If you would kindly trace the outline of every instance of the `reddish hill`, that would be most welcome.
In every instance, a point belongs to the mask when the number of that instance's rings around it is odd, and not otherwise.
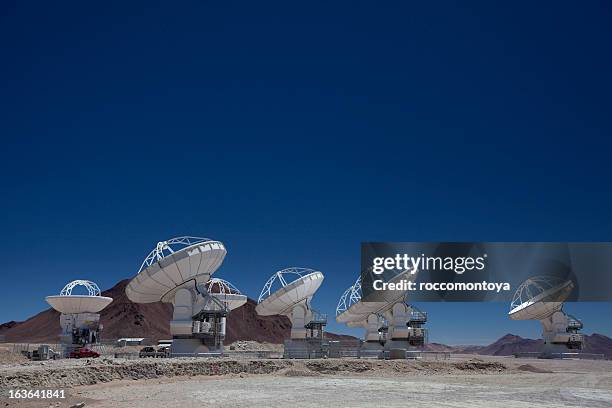
[[[485,347],[474,350],[476,354],[491,355],[501,356],[506,355],[511,355],[520,352],[537,352],[541,351],[543,344],[543,339],[535,340],[522,338],[522,337],[510,334],[506,334],[495,342]]]
[[[595,333],[589,336],[585,336],[585,347],[584,351],[591,353],[600,353],[605,354],[607,358],[612,360],[612,339],[604,335]]]
[[[101,314],[101,322],[104,327],[102,339],[114,339],[122,337],[146,337],[154,340],[171,338],[169,328],[169,324],[172,314],[172,305],[159,302],[147,304],[137,304],[130,301],[125,294],[125,290],[128,280],[122,280],[112,288],[103,292],[102,295],[112,297],[113,301]],[[256,302],[249,299],[245,305],[232,311],[228,319],[226,342],[228,344],[236,340],[253,340],[261,342],[280,343],[289,336],[290,328],[290,321],[284,316],[258,316],[255,311]],[[50,308],[22,322],[9,322],[0,326],[0,331],[6,342],[57,342],[60,331],[59,320],[59,313]]]
[[[456,352],[456,348],[454,347],[439,343],[427,343],[421,348],[426,351],[447,352]]]
[[[4,340],[8,342],[30,342],[34,343],[43,342],[56,342],[60,331],[59,322],[59,313],[50,308],[30,318],[23,322],[19,322],[3,332]]]
[[[113,302],[105,309],[101,312],[101,322],[104,326],[101,338],[114,339],[122,337],[144,337],[153,339],[170,338],[169,328],[169,324],[172,314],[172,305],[160,302],[145,304],[139,304],[131,302],[125,293],[125,288],[130,280],[125,279],[119,282],[112,288],[102,293],[103,296],[108,296],[113,298]]]
[[[228,344],[236,340],[252,340],[260,342],[282,343],[284,339],[289,338],[291,326],[289,319],[284,316],[259,316],[255,311],[256,302],[252,299],[248,299],[247,303],[239,308],[232,311],[229,316],[226,331],[226,338],[225,343]]]
[[[516,335],[507,334],[494,343],[477,351],[478,354],[501,355],[511,355],[517,352],[538,352],[542,350],[543,343],[542,339],[535,340],[531,339],[526,339]],[[603,354],[609,359],[612,359],[612,339],[604,335],[594,333],[593,335],[584,335],[584,347],[582,352],[586,353]]]
[[[492,344],[485,346],[464,346],[426,345],[426,349],[438,351],[450,351],[456,353],[488,355],[504,356],[527,352],[541,352],[543,345],[543,339],[528,339],[512,334],[506,334]],[[609,359],[612,359],[612,339],[604,335],[595,333],[591,335],[585,335],[585,344],[582,352],[586,353],[603,354]]]
[[[0,325],[0,335],[1,335],[6,331],[20,324],[20,322],[12,321],[11,321],[1,324]]]

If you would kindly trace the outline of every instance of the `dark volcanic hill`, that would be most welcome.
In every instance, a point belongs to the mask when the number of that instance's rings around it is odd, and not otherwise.
[[[536,352],[541,351],[543,344],[543,340],[541,339],[537,340],[527,339],[511,334],[506,334],[490,345],[473,350],[477,354],[503,356],[521,352]]]
[[[428,343],[423,346],[422,345],[422,349],[426,351],[447,352],[457,352],[455,347],[439,343]]]
[[[585,346],[584,351],[591,353],[600,353],[605,355],[607,359],[612,360],[612,339],[604,335],[595,333],[585,337]]]
[[[2,324],[0,324],[0,335],[1,335],[6,331],[14,327],[20,323],[15,321],[14,321],[10,321]]]
[[[516,353],[529,352],[541,352],[543,344],[543,339],[528,339],[512,334],[506,334],[492,344],[485,346],[475,346],[471,345],[465,346],[448,346],[443,344],[431,343],[426,345],[423,349],[431,351],[445,351],[455,353],[489,355],[501,356],[512,355]],[[607,359],[612,359],[612,339],[606,336],[597,333],[590,335],[585,335],[585,344],[582,352],[598,354],[604,354]]]
[[[171,338],[169,328],[169,324],[172,314],[172,305],[159,302],[147,304],[137,304],[130,301],[125,294],[125,290],[128,280],[122,280],[112,288],[103,292],[102,295],[112,297],[113,301],[108,307],[101,312],[101,322],[104,327],[102,335],[102,339],[114,339],[122,337],[146,337],[154,340]],[[236,340],[252,340],[263,342],[280,343],[289,336],[290,328],[290,321],[284,316],[258,316],[255,311],[256,302],[249,299],[245,305],[231,312],[226,329],[226,345]],[[57,342],[60,331],[59,320],[59,313],[52,309],[48,309],[22,322],[8,322],[0,326],[0,332],[6,342]]]
[[[481,348],[475,351],[476,354],[491,355],[511,355],[518,352],[538,352],[542,350],[543,344],[543,339],[527,339],[511,334],[507,334],[495,342],[487,346]],[[584,336],[585,343],[582,352],[586,353],[603,354],[609,359],[612,359],[612,339],[606,336],[595,333],[593,334]]]

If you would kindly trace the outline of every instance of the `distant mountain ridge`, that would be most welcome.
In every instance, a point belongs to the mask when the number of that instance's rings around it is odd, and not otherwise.
[[[0,334],[1,334],[5,331],[19,324],[21,322],[14,321],[10,321],[2,324],[0,324]]]
[[[429,343],[423,349],[430,351],[443,351],[455,353],[487,355],[503,356],[512,355],[516,353],[535,352],[541,351],[543,346],[543,339],[529,339],[508,333],[489,345],[483,346],[470,345],[462,346],[449,346],[437,343]],[[582,352],[597,354],[604,354],[607,359],[612,359],[612,339],[602,334],[595,333],[591,335],[585,335],[585,344]]]

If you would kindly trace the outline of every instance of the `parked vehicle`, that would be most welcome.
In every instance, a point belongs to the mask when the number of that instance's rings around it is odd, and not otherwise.
[[[97,358],[101,355],[97,352],[87,348],[80,348],[78,349],[70,352],[69,354],[69,358],[87,358],[91,357],[92,358]]]
[[[142,348],[139,352],[139,357],[142,358],[152,357],[155,358],[164,358],[169,356],[169,352],[170,352],[169,346],[162,346],[157,348],[157,350],[153,347],[149,346]]]
[[[169,357],[170,353],[170,346],[168,345],[163,345],[157,348],[157,356],[160,357]]]
[[[37,350],[34,350],[27,356],[31,359],[35,361],[47,360],[51,359],[55,360],[59,357],[59,353],[55,352],[49,345],[40,345]]]
[[[154,347],[152,347],[148,346],[150,347],[145,347],[140,350],[139,355],[140,358],[151,357],[157,357],[157,352]]]

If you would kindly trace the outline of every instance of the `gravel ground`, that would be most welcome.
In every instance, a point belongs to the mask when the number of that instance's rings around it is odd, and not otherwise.
[[[228,351],[236,350],[239,351],[270,351],[282,353],[284,348],[283,344],[263,343],[258,342],[254,341],[240,340],[225,346],[225,350]]]
[[[527,407],[531,408],[568,406],[579,407],[612,407],[612,393],[609,388],[593,388],[593,377],[576,383],[570,380],[570,376],[562,374],[528,374],[512,376],[490,376],[477,374],[473,375],[444,375],[428,377],[325,377],[285,377],[267,376],[221,379],[192,379],[184,381],[118,385],[110,388],[106,386],[83,389],[81,396],[87,398],[91,406],[102,407],[130,406],[136,408],[164,408],[170,406],[193,407],[260,407],[281,406],[304,407],[379,407]]]
[[[36,362],[0,366],[0,392],[7,389],[41,387],[70,387],[95,384],[127,379],[131,380],[203,375],[208,376],[238,374],[270,374],[289,370],[329,375],[345,373],[355,373],[373,375],[398,373],[409,374],[450,374],[460,372],[482,372],[503,373],[508,368],[502,363],[473,358],[453,362],[443,361],[430,361],[396,360],[391,361],[338,359],[309,360],[204,358],[178,358],[156,359],[152,358],[132,360],[102,358],[98,359],[66,359],[54,361]]]
[[[86,406],[105,407],[162,408],[175,407],[267,407],[274,406],[315,407],[337,406],[346,407],[384,406],[389,407],[557,407],[561,406],[584,407],[612,407],[612,361],[536,360],[478,356],[459,356],[448,361],[391,361],[338,359],[320,360],[301,360],[156,359],[130,361],[110,360],[69,360],[48,362],[43,365],[10,365],[0,367],[0,383],[5,390],[17,387],[64,388],[68,398],[63,400],[5,400],[8,407],[67,407],[84,401]]]

